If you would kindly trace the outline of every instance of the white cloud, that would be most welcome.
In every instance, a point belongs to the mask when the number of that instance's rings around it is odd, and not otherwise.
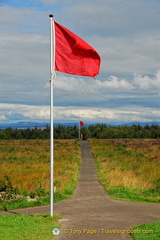
[[[136,87],[144,90],[152,90],[152,89],[156,90],[160,90],[160,70],[157,70],[156,74],[152,77],[139,75],[136,74],[134,75],[133,84],[135,84]]]
[[[38,120],[36,119],[44,120],[48,120],[50,117],[50,111],[48,106],[28,106],[27,111],[24,113],[22,114],[29,119]]]
[[[88,107],[76,106],[70,106],[66,107],[56,106],[54,108],[54,122],[69,122],[71,121],[76,123],[80,120],[87,122],[100,122],[113,123],[117,124],[137,121],[138,122],[145,122],[158,121],[160,117],[160,113],[159,109],[154,108],[142,107],[133,105],[128,108],[127,106],[114,108],[94,107],[86,106]],[[11,119],[13,123],[13,119],[16,123],[18,120],[47,122],[49,122],[50,116],[50,111],[48,106],[34,106],[14,104],[0,104],[0,120],[2,124],[4,121]]]
[[[8,104],[0,103],[0,119],[1,121],[5,120],[10,121],[27,120],[31,120],[35,121],[39,120],[43,121],[44,120],[49,120],[50,116],[50,113],[49,106],[42,106],[18,104]]]
[[[125,91],[128,92],[131,90],[137,92],[137,91],[146,90],[158,90],[160,87],[160,70],[157,70],[152,76],[136,74],[133,74],[132,78],[131,79],[116,77],[118,76],[109,76],[107,80],[103,81],[101,81],[97,79],[93,79],[87,78],[88,79],[83,79],[80,77],[76,77],[64,75],[59,74],[55,82],[55,89],[70,93],[74,94],[75,95],[79,93],[95,93],[97,94],[105,89],[122,91],[124,93]]]
[[[35,0],[35,8],[32,0],[32,7],[13,7],[5,6],[0,8],[1,37],[0,46],[1,61],[0,70],[0,121],[15,121],[28,119],[46,121],[49,117],[49,89],[44,86],[49,86],[50,64],[50,27],[48,14],[54,10],[55,20],[59,22],[83,38],[95,48],[100,54],[102,61],[100,74],[96,80],[89,78],[72,76],[60,73],[57,73],[57,78],[55,82],[54,96],[55,108],[55,117],[57,121],[69,119],[75,120],[82,117],[91,121],[101,121],[118,121],[122,119],[125,121],[136,120],[143,120],[158,119],[159,115],[160,79],[160,57],[159,53],[160,45],[160,38],[159,29],[160,19],[158,11],[160,4],[158,1],[136,0],[135,1],[129,0],[98,0],[76,0]]]
[[[6,117],[4,115],[0,115],[0,120],[6,120]]]
[[[127,90],[127,91],[131,89],[133,89],[133,87],[130,82],[125,79],[119,79],[118,77],[114,76],[110,76],[108,80],[102,82],[98,80],[96,80],[97,85],[101,87],[102,89],[106,88],[107,89],[116,89],[124,91]]]
[[[118,123],[139,122],[151,122],[151,116],[152,114],[152,118],[156,121],[158,121],[160,116],[160,113],[158,109],[153,110],[152,108],[148,108],[133,106],[128,107],[130,108],[125,107],[109,109],[111,108],[105,108],[97,107],[99,108],[93,107],[56,107],[55,112],[56,110],[56,118],[55,120],[67,121],[68,119],[71,121],[77,121],[80,119],[86,122],[100,122],[113,123],[120,124]]]

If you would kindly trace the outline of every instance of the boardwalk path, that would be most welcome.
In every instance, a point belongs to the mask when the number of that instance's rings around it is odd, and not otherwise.
[[[82,162],[80,175],[78,184],[75,193],[71,199],[60,202],[54,205],[54,212],[60,214],[63,218],[60,222],[62,226],[60,235],[55,237],[56,240],[103,240],[128,240],[132,238],[127,234],[110,233],[106,233],[103,229],[108,230],[130,230],[133,226],[145,223],[152,223],[160,220],[160,204],[135,203],[124,201],[114,200],[109,197],[104,191],[102,186],[98,183],[95,165],[90,152],[89,144],[87,141],[83,141],[82,144],[81,155],[82,153]],[[40,207],[10,211],[9,210],[8,214],[17,213],[24,214],[49,213],[49,209],[48,205],[43,207]],[[89,230],[94,230],[98,231],[96,233],[90,232],[89,234]]]

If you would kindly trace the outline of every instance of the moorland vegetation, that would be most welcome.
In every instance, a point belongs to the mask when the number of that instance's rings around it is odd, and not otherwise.
[[[103,185],[106,192],[113,197],[117,199],[121,199],[140,202],[151,202],[160,203],[160,174],[159,176],[160,168],[160,139],[106,139],[102,140],[98,139],[89,139],[94,160],[95,160],[98,171],[99,182]]]
[[[0,178],[0,210],[3,210],[19,208],[30,206],[43,205],[49,204],[50,175],[50,145],[49,140],[44,140],[37,139],[33,140],[0,140],[0,167],[1,171]],[[54,196],[54,202],[62,200],[71,196],[76,186],[78,179],[81,160],[80,153],[80,145],[78,139],[68,140],[55,140],[54,147],[54,184],[56,188]]]

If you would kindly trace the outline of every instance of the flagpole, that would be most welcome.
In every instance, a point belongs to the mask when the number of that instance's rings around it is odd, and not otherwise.
[[[55,76],[54,67],[54,58],[55,50],[54,52],[55,45],[53,42],[53,15],[51,14],[49,15],[50,19],[50,216],[53,216],[54,194],[54,131],[53,106],[53,92]]]
[[[80,120],[79,122],[79,140],[80,138]]]

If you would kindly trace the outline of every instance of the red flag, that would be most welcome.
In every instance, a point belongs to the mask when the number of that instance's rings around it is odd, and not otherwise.
[[[55,30],[55,70],[66,73],[76,75],[94,77],[99,73],[100,65],[100,57],[96,51],[91,46],[78,36],[72,32],[56,22],[54,22]]]
[[[81,120],[80,122],[80,126],[84,126],[84,124]]]

